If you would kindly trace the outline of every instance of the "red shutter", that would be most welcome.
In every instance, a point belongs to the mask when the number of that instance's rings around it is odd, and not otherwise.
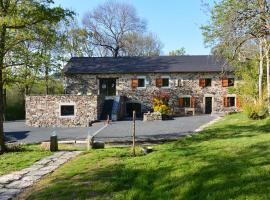
[[[182,109],[183,105],[183,98],[181,96],[179,99],[179,105]]]
[[[195,108],[195,104],[196,100],[195,97],[191,97],[191,108]]]
[[[132,79],[131,82],[131,86],[133,89],[138,87],[138,79]]]
[[[162,82],[163,82],[161,78],[157,78],[159,79],[156,79],[156,87],[162,87]]]
[[[241,102],[239,97],[237,95],[236,100],[236,106],[237,108],[241,107]]]
[[[204,88],[205,86],[205,79],[200,79],[199,82],[199,86]]]
[[[228,87],[229,83],[228,79],[227,78],[223,78],[222,81],[222,87]]]
[[[228,107],[228,98],[226,97],[223,98],[223,103],[224,107]]]

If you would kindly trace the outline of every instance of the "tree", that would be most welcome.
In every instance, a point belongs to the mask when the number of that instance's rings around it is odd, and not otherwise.
[[[129,35],[128,33],[124,39],[124,47],[121,53],[121,55],[128,56],[159,56],[161,53],[163,46],[163,45],[159,40],[157,37],[150,33],[146,34],[134,33],[130,33]]]
[[[186,51],[184,47],[179,48],[181,49],[177,49],[169,52],[169,55],[172,56],[179,56],[186,55]]]
[[[99,6],[92,11],[88,13],[84,16],[83,23],[85,27],[92,36],[93,38],[92,44],[95,46],[105,48],[110,52],[113,57],[118,57],[120,52],[125,48],[125,41],[124,41],[128,34],[133,33],[138,33],[143,32],[146,28],[146,23],[138,17],[136,11],[134,7],[128,4],[124,3],[120,3],[113,1],[108,1],[103,4]]]
[[[40,36],[44,27],[56,24],[63,19],[69,16],[73,16],[73,12],[64,9],[60,7],[52,7],[53,1],[51,0],[0,0],[0,153],[6,150],[4,137],[3,122],[3,113],[4,109],[3,104],[3,72],[5,68],[11,65],[16,66],[20,66],[20,63],[14,63],[12,59],[7,57],[8,53],[12,52],[19,45],[24,42],[29,41],[39,41]]]
[[[264,101],[263,94],[264,66],[263,68],[265,58],[269,57],[269,52],[266,44],[269,44],[269,35],[270,25],[269,27],[270,14],[269,10],[270,4],[269,0],[222,0],[215,4],[211,12],[211,19],[210,24],[202,27],[204,37],[206,43],[214,47],[213,52],[226,59],[230,62],[234,62],[236,64],[243,61],[243,59],[247,61],[258,57],[258,69],[259,73],[258,82],[258,91],[259,101]],[[250,57],[250,52],[247,52],[247,48],[256,45],[256,52]],[[270,87],[268,84],[268,105],[270,100]],[[267,78],[269,83],[269,74],[267,74]]]

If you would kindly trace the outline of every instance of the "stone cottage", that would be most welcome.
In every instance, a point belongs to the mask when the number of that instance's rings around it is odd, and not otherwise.
[[[238,83],[232,72],[232,68],[228,66],[223,62],[211,56],[161,56],[157,57],[122,57],[118,58],[104,57],[79,57],[71,58],[64,70],[65,76],[65,94],[60,96],[42,96],[36,97],[30,96],[26,98],[26,116],[27,124],[33,126],[88,126],[90,121],[103,120],[108,116],[115,121],[123,118],[132,116],[132,111],[135,110],[139,118],[144,113],[152,110],[152,101],[154,96],[160,93],[167,93],[170,97],[170,104],[175,115],[181,115],[193,110],[196,113],[202,113],[206,114],[233,111],[239,107],[239,101],[236,95],[228,93],[228,88],[233,87]]]

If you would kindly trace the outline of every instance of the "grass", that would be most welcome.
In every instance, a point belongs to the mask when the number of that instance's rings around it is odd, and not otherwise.
[[[35,162],[46,156],[50,155],[52,153],[48,151],[41,150],[39,145],[23,145],[18,147],[7,153],[0,155],[0,175],[3,175],[8,173],[26,168],[30,166]]]
[[[126,200],[131,199],[187,199],[191,200],[208,199],[269,199],[270,191],[270,118],[259,121],[251,121],[241,114],[236,114],[229,116],[205,130],[200,134],[187,137],[178,141],[155,146],[153,153],[146,155],[140,155],[136,157],[131,157],[131,152],[129,148],[113,148],[102,150],[98,150],[87,152],[78,157],[74,160],[66,164],[54,173],[31,188],[31,195],[24,197],[30,199],[120,199]]]

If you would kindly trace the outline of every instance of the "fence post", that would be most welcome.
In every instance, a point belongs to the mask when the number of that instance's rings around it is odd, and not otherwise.
[[[136,111],[133,111],[133,137],[132,135],[133,139],[133,156],[136,156],[135,147],[135,130],[136,132],[135,127],[136,115]]]

